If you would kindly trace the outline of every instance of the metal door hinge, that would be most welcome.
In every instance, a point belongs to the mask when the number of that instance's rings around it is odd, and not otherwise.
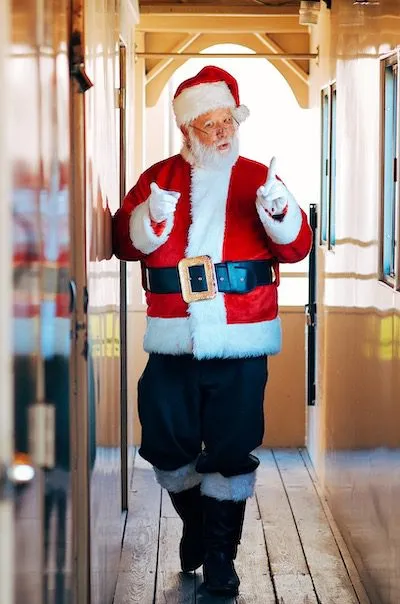
[[[34,465],[43,468],[53,468],[55,464],[55,409],[54,405],[46,403],[34,403],[29,410],[29,433],[30,453]]]
[[[125,100],[126,92],[125,88],[118,88],[116,89],[115,90],[115,107],[119,109],[124,109],[125,107]]]

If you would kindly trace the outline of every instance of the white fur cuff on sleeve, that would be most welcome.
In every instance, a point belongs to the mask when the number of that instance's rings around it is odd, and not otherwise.
[[[168,217],[163,232],[158,236],[154,231],[151,224],[149,209],[149,201],[147,200],[140,204],[132,213],[130,219],[129,231],[131,240],[135,248],[145,254],[149,254],[153,252],[166,242],[173,226],[173,213]]]
[[[257,199],[256,204],[257,210],[262,223],[268,236],[277,244],[289,244],[295,241],[301,229],[302,219],[301,209],[291,194],[288,191],[288,209],[282,221],[279,221],[271,217],[262,205],[261,200]]]

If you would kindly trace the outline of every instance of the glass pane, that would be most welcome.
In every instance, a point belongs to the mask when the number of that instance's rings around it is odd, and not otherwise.
[[[336,228],[335,230],[336,222],[336,97],[337,99],[336,89],[332,89],[331,114],[331,151],[330,174],[330,218],[329,222],[330,242],[329,242],[331,246],[335,245],[336,239]]]
[[[392,66],[385,67],[385,93],[384,116],[384,218],[383,241],[383,272],[385,276],[394,276],[395,264],[395,196],[396,192],[394,178],[394,159],[396,155],[397,125],[396,109],[397,101],[397,75]]]
[[[322,98],[322,142],[321,165],[321,236],[321,242],[327,242],[328,218],[329,188],[329,168],[328,164],[329,154],[329,98],[328,94],[324,92]]]

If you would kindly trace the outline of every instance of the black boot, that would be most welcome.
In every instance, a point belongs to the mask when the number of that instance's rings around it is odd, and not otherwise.
[[[183,522],[183,531],[180,546],[180,553],[181,567],[183,572],[187,572],[195,570],[203,564],[204,555],[203,534],[203,512],[202,503],[203,499],[200,492],[200,484],[194,487],[177,493],[169,492],[172,503],[175,509]]]
[[[236,502],[232,501],[220,501],[204,495],[205,530],[204,535],[205,553],[203,571],[205,588],[211,593],[228,596],[233,596],[237,594],[240,581],[235,569],[233,562],[237,552],[237,547],[240,541],[243,523],[245,507],[245,501]]]
[[[232,547],[232,560],[236,559],[238,547],[241,541],[242,531],[245,513],[246,501],[238,502],[239,510],[237,514],[237,522],[236,529],[234,535]]]

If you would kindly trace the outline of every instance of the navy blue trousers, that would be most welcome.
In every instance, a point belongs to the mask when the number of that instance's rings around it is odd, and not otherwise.
[[[263,400],[268,374],[266,357],[257,357],[238,359],[222,359],[196,360],[190,355],[179,355],[150,354],[147,364],[138,384],[138,407],[142,431],[141,456],[158,469],[172,471],[196,461],[196,470],[201,473],[220,473],[226,477],[248,473],[255,470],[260,461],[250,453],[262,443],[264,431]]]

